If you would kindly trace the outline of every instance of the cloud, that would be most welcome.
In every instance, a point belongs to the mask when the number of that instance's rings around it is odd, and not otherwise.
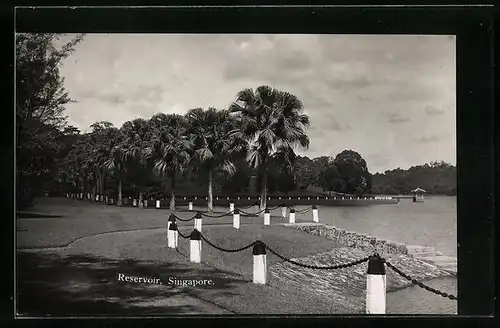
[[[116,91],[84,91],[80,94],[80,98],[94,99],[111,105],[119,105],[132,102],[132,103],[143,102],[154,105],[162,102],[163,98],[163,87],[160,85],[140,85],[132,90]]]
[[[359,77],[361,78],[349,79],[334,79],[326,80],[325,83],[329,86],[335,89],[355,89],[364,88],[374,84],[365,77]]]
[[[83,94],[83,97],[89,99],[94,99],[112,105],[120,105],[125,103],[126,102],[125,98],[122,94],[118,93],[95,93],[89,92]]]
[[[387,153],[383,152],[377,152],[379,153],[375,153],[368,155],[367,162],[367,164],[372,165],[370,166],[378,167],[387,165],[391,160],[391,155]]]
[[[361,102],[369,101],[371,98],[367,96],[360,95],[356,95],[356,98]]]
[[[292,69],[295,70],[305,70],[309,68],[312,64],[312,60],[307,53],[302,52],[297,50],[292,52],[281,58],[277,58],[274,62],[275,62],[275,69],[282,70]]]
[[[388,122],[393,124],[397,124],[407,122],[410,120],[409,117],[404,117],[399,114],[395,113],[391,114],[389,116]]]
[[[427,136],[424,136],[420,138],[416,139],[415,138],[415,142],[420,143],[428,143],[439,142],[440,140],[439,136],[435,135],[431,135]]]
[[[352,129],[350,124],[339,121],[334,111],[330,109],[330,113],[326,109],[321,111],[314,111],[307,114],[310,118],[311,124],[311,129],[308,131],[344,131]]]
[[[444,110],[438,108],[433,106],[426,106],[425,111],[428,116],[433,116],[440,115],[444,113]]]

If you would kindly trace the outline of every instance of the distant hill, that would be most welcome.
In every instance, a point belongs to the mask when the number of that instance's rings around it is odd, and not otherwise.
[[[456,195],[456,167],[448,163],[441,161],[412,167],[406,170],[400,169],[389,170],[382,173],[373,174],[372,193],[377,194],[408,194],[413,189],[419,187],[426,190],[427,194],[439,194],[452,196]]]

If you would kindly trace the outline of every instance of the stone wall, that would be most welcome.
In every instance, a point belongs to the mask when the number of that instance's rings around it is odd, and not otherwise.
[[[408,254],[408,250],[405,244],[382,239],[377,239],[376,237],[365,234],[347,230],[321,224],[286,224],[286,226],[301,230],[312,234],[322,236],[337,241],[340,247],[352,247],[364,250],[376,250],[381,254],[399,254],[406,255]]]

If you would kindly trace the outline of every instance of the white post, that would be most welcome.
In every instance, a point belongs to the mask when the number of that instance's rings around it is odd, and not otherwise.
[[[295,224],[295,209],[290,209],[289,218],[289,223],[293,224],[294,222]]]
[[[282,205],[282,218],[286,219],[287,213],[287,209],[286,205]]]
[[[234,212],[234,204],[232,201],[229,205],[229,208],[230,212]]]
[[[137,199],[133,199],[133,205],[134,207],[137,206]]]
[[[367,277],[367,285],[366,308],[366,314],[386,314],[386,280],[385,265],[378,256],[372,256],[369,260],[368,264]]]
[[[189,211],[193,211],[193,202],[191,202],[193,201],[189,202],[188,207],[189,207]]]
[[[173,213],[171,214],[170,215],[167,222],[167,230],[169,229],[170,225],[172,222],[176,222],[176,219],[174,214]]]
[[[266,284],[267,272],[266,253],[266,249],[265,244],[261,241],[257,241],[253,247],[253,283],[258,284]]]
[[[318,208],[314,205],[312,209],[313,218],[313,222],[317,222],[318,224],[319,220]]]
[[[106,205],[109,201],[109,198],[106,194],[105,199]]]
[[[197,213],[194,220],[194,229],[198,230],[200,233],[202,230],[202,217],[200,212],[197,212]]]
[[[159,209],[160,209],[160,200],[156,200],[156,208]]]
[[[270,214],[269,209],[266,208],[264,212],[264,225],[270,225]]]
[[[240,218],[239,209],[235,209],[233,213],[233,227],[237,229],[241,228],[240,227]]]
[[[200,263],[201,261],[201,235],[199,231],[195,229],[191,232],[190,239],[190,261],[196,263]]]
[[[171,248],[175,248],[177,247],[178,235],[177,226],[175,222],[172,222],[169,226],[167,234],[168,238],[168,247]]]

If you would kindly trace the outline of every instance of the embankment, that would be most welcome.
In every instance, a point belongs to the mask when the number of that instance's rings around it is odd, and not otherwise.
[[[374,236],[338,228],[328,225],[313,223],[298,223],[296,224],[285,224],[285,226],[301,230],[311,234],[320,236],[335,240],[338,242],[341,247],[351,247],[366,251],[371,251],[375,250],[380,254],[386,255],[391,254],[408,255],[408,250],[405,244],[382,239],[378,239]]]
[[[406,245],[402,243],[378,238],[365,234],[338,228],[333,226],[315,223],[298,223],[296,224],[285,224],[285,226],[291,227],[311,234],[325,237],[334,240],[342,247],[348,247],[355,248],[366,251],[376,251],[383,256],[392,255],[402,255],[428,263],[440,268],[455,276],[457,273],[457,261],[456,257],[444,256],[443,254],[432,247],[427,247],[415,245]]]

